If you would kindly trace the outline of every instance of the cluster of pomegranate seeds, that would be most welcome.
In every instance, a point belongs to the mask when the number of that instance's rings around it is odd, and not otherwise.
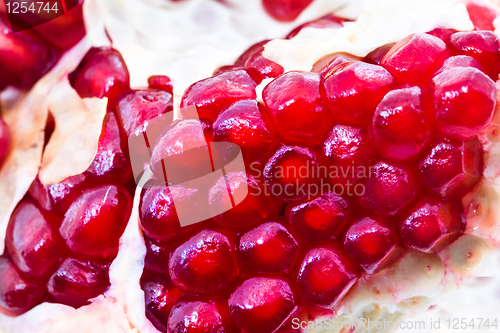
[[[267,13],[275,19],[279,21],[287,22],[295,20],[301,13],[305,9],[312,3],[312,0],[262,0],[263,6]]]

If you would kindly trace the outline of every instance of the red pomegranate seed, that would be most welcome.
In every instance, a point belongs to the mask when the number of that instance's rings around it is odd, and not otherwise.
[[[470,67],[475,68],[483,72],[484,72],[484,69],[482,65],[474,58],[469,56],[461,55],[456,55],[458,56],[453,56],[444,61],[441,67],[436,71],[435,76],[438,75],[447,70],[456,67],[466,67],[464,68]]]
[[[392,222],[376,218],[366,217],[356,221],[349,229],[346,234],[344,240],[344,246],[347,252],[355,262],[359,264],[368,274],[373,274],[390,265],[398,257],[402,250],[398,238],[397,232]]]
[[[329,109],[337,120],[353,124],[368,124],[371,120],[374,111],[377,105],[386,93],[395,87],[395,81],[392,75],[382,67],[361,62],[341,64],[332,69],[326,76],[322,85],[322,91],[325,100],[325,104]]]
[[[330,167],[330,177],[332,182],[349,186],[349,184],[354,185],[359,179],[368,177],[368,167],[378,155],[378,153],[367,130],[343,125],[335,125],[332,129],[322,144],[322,151],[327,163]]]
[[[159,116],[165,113],[173,110],[173,99],[171,93],[163,90],[150,89],[148,90],[129,90],[121,94],[117,99],[116,103],[118,116],[127,136],[130,137],[131,135],[138,136],[142,135],[146,130],[150,121]]]
[[[460,235],[465,229],[466,224],[460,202],[447,202],[441,199],[430,197],[425,197],[414,204],[409,214],[400,224],[400,233],[405,246],[420,251],[430,253],[436,252]]]
[[[165,91],[171,94],[173,93],[173,86],[171,80],[168,76],[158,75],[157,77],[156,75],[148,78],[148,85],[150,89],[156,89]]]
[[[361,60],[360,58],[346,53],[335,53],[326,56],[322,58],[313,65],[311,72],[318,73],[323,78],[334,68],[338,65],[349,62],[356,62]]]
[[[238,247],[242,262],[244,268],[251,272],[260,273],[267,273],[286,272],[290,267],[294,261],[299,247],[297,242],[284,226],[275,222],[269,222],[263,224],[241,236]]]
[[[14,314],[21,314],[29,310],[37,304],[46,292],[46,289],[44,285],[35,280],[31,280],[18,272],[13,263],[5,257],[0,257],[0,307]]]
[[[144,269],[151,272],[164,274],[167,273],[168,275],[168,262],[170,254],[172,251],[172,246],[164,244],[157,244],[149,238],[145,237],[146,252],[145,259],[145,265]]]
[[[270,333],[274,332],[281,327],[297,308],[297,303],[296,298],[289,284],[284,280],[275,278],[255,277],[245,281],[233,292],[228,301],[229,309],[231,316],[242,333],[252,333],[256,332],[265,333]]]
[[[345,19],[340,18],[332,14],[328,14],[316,20],[304,23],[293,30],[286,36],[286,39],[290,39],[296,36],[302,29],[311,27],[312,28],[339,28],[343,27],[343,23]]]
[[[109,286],[108,269],[105,268],[86,260],[83,261],[72,258],[67,258],[59,267],[55,273],[51,277],[48,283],[48,289],[49,293],[57,302],[77,308],[89,304],[89,300],[102,294]]]
[[[255,91],[256,85],[255,81],[243,70],[238,70],[224,73],[195,83],[187,89],[182,99],[181,104],[182,108],[192,105],[196,107],[199,117],[213,121],[221,111],[236,101],[246,99],[256,99],[256,93]]]
[[[434,113],[436,120],[436,125],[438,130],[441,135],[449,139],[462,141],[469,140],[488,125],[492,119],[496,104],[497,92],[495,84],[490,78],[480,71],[474,68],[455,67],[445,71],[433,78],[431,86],[431,90],[433,94]]]
[[[371,52],[363,58],[363,62],[364,61],[371,64],[380,65],[381,62],[384,57],[395,44],[396,43],[391,43],[382,46],[378,48]]]
[[[0,165],[6,157],[10,148],[11,142],[11,134],[9,128],[5,122],[0,117]]]
[[[341,238],[343,233],[352,220],[351,214],[352,206],[347,200],[331,192],[329,192],[311,201],[287,208],[287,217],[293,229],[297,231],[305,240],[311,243],[315,243],[331,239],[337,239]]]
[[[323,107],[323,103],[320,92],[320,75],[308,72],[288,72],[270,83],[263,89],[263,100],[267,108],[265,109],[274,123],[275,127],[285,139],[295,139],[304,140],[310,142],[319,142],[322,136],[333,121],[329,112]]]
[[[426,33],[428,34],[437,37],[446,43],[451,35],[457,32],[456,30],[444,28],[436,28],[430,31]]]
[[[474,1],[467,1],[466,5],[468,13],[470,18],[473,23],[476,30],[487,30],[494,31],[495,29],[493,22],[497,17],[498,15],[496,10],[485,4]]]
[[[239,70],[243,70],[245,69],[244,66],[236,65],[225,65],[227,66],[222,66],[218,68],[218,69],[214,71],[213,76],[214,76],[225,73]]]
[[[103,47],[101,48],[93,48],[88,52],[74,72],[69,75],[70,82],[73,87],[79,94],[82,98],[89,97],[95,97],[99,98],[108,97],[108,107],[114,108],[116,97],[122,92],[130,88],[130,79],[128,70],[123,58],[119,52],[109,47]]]
[[[381,65],[389,71],[396,79],[400,85],[408,84],[417,85],[424,89],[427,87],[429,79],[441,63],[449,57],[450,53],[445,43],[437,37],[428,34],[418,33],[409,36],[395,44],[382,60]]]
[[[331,308],[335,306],[348,292],[357,280],[358,270],[355,265],[341,247],[335,244],[332,244],[310,250],[306,255],[302,262],[297,278],[298,287],[305,302],[317,307]]]
[[[254,100],[245,100],[236,102],[223,111],[217,118],[213,124],[213,135],[214,141],[231,142],[237,144],[241,148],[245,164],[249,165],[253,162],[260,160],[269,152],[273,144],[274,138],[273,133],[263,119],[258,102]]]
[[[225,175],[220,177],[214,186],[210,188],[208,195],[209,206],[213,214],[222,211],[225,212],[214,217],[216,223],[231,230],[239,231],[270,216],[278,214],[281,207],[264,189],[262,185],[252,176],[243,172],[230,172]]]
[[[258,83],[267,78],[275,78],[279,76],[284,73],[284,68],[280,65],[266,58],[262,54],[264,50],[264,44],[254,49],[253,53],[249,56],[244,65],[244,67],[248,74]]]
[[[439,140],[435,142],[430,150],[418,165],[423,179],[426,186],[443,197],[458,199],[473,188],[479,181],[482,174],[483,160],[483,152],[481,144],[476,137],[466,142],[459,142],[443,140]]]
[[[500,47],[499,38],[491,31],[472,31],[470,32],[458,32],[450,36],[448,43],[450,45],[450,49],[453,55],[468,55],[478,60],[491,78],[496,81],[500,70]]]
[[[266,11],[270,16],[279,21],[285,22],[289,22],[294,20],[300,15],[303,10],[309,6],[312,0],[262,0],[262,3]]]
[[[394,215],[416,198],[421,191],[420,180],[415,174],[414,170],[407,165],[400,162],[389,162],[380,160],[370,167],[370,176],[364,181],[365,193],[360,199],[362,206],[377,214],[386,216],[390,215]]]
[[[394,90],[388,93],[382,100],[375,111],[371,131],[374,143],[381,155],[388,158],[400,160],[407,160],[416,158],[430,143],[433,138],[434,130],[432,115],[424,108],[422,90],[418,87],[408,87]]]
[[[118,252],[119,240],[128,222],[132,204],[132,200],[127,190],[120,185],[102,185],[102,186],[85,190],[71,205],[65,215],[59,231],[69,248],[77,253],[99,259],[111,260],[115,258]]]
[[[265,166],[263,174],[270,193],[278,200],[282,202],[291,202],[305,199],[309,199],[320,194],[322,189],[322,183],[321,178],[326,177],[327,171],[326,166],[321,166],[318,161],[316,152],[310,148],[281,144]]]
[[[175,250],[171,256],[169,263],[169,272],[174,284],[184,291],[191,293],[213,293],[218,291],[226,286],[237,278],[238,274],[238,267],[233,249],[233,243],[224,235],[218,232],[210,230],[204,230],[191,238]]]
[[[190,296],[179,300],[177,302],[173,307],[170,315],[168,319],[168,323],[166,332],[177,333],[230,333],[226,328],[224,324],[224,320],[214,301],[206,301],[196,300]]]
[[[173,284],[167,276],[154,276],[141,281],[141,286],[145,294],[146,316],[153,324],[157,329],[163,332],[167,332],[167,324],[168,318],[175,303],[184,293],[176,287]]]
[[[263,50],[264,45],[268,43],[271,40],[263,40],[263,41],[256,43],[248,48],[245,52],[238,57],[234,64],[234,66],[244,66],[247,60],[253,55],[258,52]]]
[[[16,33],[12,33],[9,24],[0,18],[0,86],[13,85],[17,87],[26,89],[30,87],[52,67],[56,60],[55,52],[40,41],[33,38],[21,32]]]
[[[61,220],[48,212],[43,212],[32,202],[27,200],[20,203],[12,215],[8,227],[6,237],[6,248],[12,260],[21,271],[30,276],[44,276],[51,273],[51,270],[61,257],[66,251],[64,244],[56,230],[59,226]]]

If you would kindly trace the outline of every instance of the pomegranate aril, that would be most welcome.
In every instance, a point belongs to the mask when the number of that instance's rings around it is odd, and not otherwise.
[[[421,191],[420,180],[415,171],[407,164],[400,162],[389,162],[384,160],[380,160],[370,167],[370,176],[364,181],[365,194],[359,198],[363,207],[377,214],[385,216],[393,215],[400,211],[418,196]]]
[[[456,30],[444,28],[440,27],[441,28],[436,28],[426,33],[428,34],[437,37],[446,43],[451,35],[457,32]]]
[[[265,110],[269,115],[279,133],[286,139],[295,139],[304,140],[310,142],[318,142],[327,129],[333,122],[331,115],[324,107],[320,92],[320,76],[314,73],[293,71],[285,74],[270,83],[264,88],[262,96],[265,104],[267,108]]]
[[[255,81],[243,70],[237,70],[220,74],[204,80],[196,82],[187,89],[181,101],[181,107],[184,108],[192,105],[196,107],[199,117],[205,119],[212,121],[217,117],[220,112],[233,103],[239,100],[248,99],[256,99],[256,93],[255,91],[256,85]]]
[[[240,70],[244,70],[245,69],[244,66],[236,65],[225,65],[227,66],[222,66],[215,70],[213,74],[215,76],[224,73]]]
[[[122,92],[129,89],[130,83],[129,73],[126,65],[120,53],[112,48],[105,47],[93,48],[88,52],[74,72],[69,75],[70,82],[73,87],[79,94],[82,98],[91,97],[101,98],[108,97],[108,108],[114,108],[116,97]]]
[[[43,282],[41,282],[37,279],[32,280],[18,271],[13,263],[6,257],[3,256],[0,259],[0,307],[16,315],[21,314],[29,310],[38,303],[46,292],[46,288]]]
[[[127,190],[122,185],[103,185],[98,187],[85,190],[71,205],[65,215],[63,221],[59,230],[68,247],[75,252],[84,255],[97,259],[104,260],[111,260],[115,258],[118,252],[119,240],[128,222],[132,206],[132,200]]]
[[[322,92],[325,101],[325,105],[339,122],[345,122],[351,124],[367,124],[371,121],[373,113],[377,105],[386,93],[395,87],[395,82],[394,78],[387,70],[380,66],[359,62],[353,62],[340,64],[334,68],[326,75],[322,85]]]
[[[482,65],[474,58],[469,56],[463,55],[456,55],[458,56],[453,56],[445,60],[439,69],[436,71],[435,76],[436,76],[449,69],[456,67],[463,67],[467,68],[468,67],[475,68],[483,72],[484,72],[484,69]]]
[[[244,333],[270,333],[274,332],[285,323],[297,308],[297,300],[290,286],[285,280],[275,278],[257,277],[246,280],[233,292],[228,301],[229,309],[231,315],[238,328]]]
[[[378,153],[367,130],[344,125],[336,125],[331,130],[322,145],[322,153],[325,158],[326,162],[330,167],[330,177],[332,182],[345,185],[354,184],[362,178],[368,178],[368,167],[378,155]]]
[[[316,196],[321,192],[322,182],[321,177],[325,177],[326,167],[320,165],[315,151],[311,148],[281,144],[265,166],[263,174],[266,182],[268,191],[279,201],[284,202],[292,202],[302,200],[307,198],[311,200],[311,193]]]
[[[102,294],[109,286],[108,269],[86,260],[80,260],[73,258],[68,258],[63,261],[57,270],[51,277],[48,283],[48,292],[57,302],[77,308],[89,304],[89,300]]]
[[[456,67],[447,70],[434,77],[431,86],[431,91],[433,98],[434,115],[438,132],[444,137],[449,139],[463,141],[471,139],[491,122],[496,105],[497,91],[495,84],[489,77],[477,69],[473,68]]]
[[[379,218],[366,217],[358,220],[351,225],[344,238],[344,247],[353,260],[357,263],[369,274],[373,274],[388,266],[396,259],[402,250],[399,241],[396,229],[391,221],[383,220]]]
[[[297,282],[301,295],[305,302],[311,305],[326,308],[332,308],[344,297],[355,283],[359,274],[358,269],[341,247],[336,244],[332,244],[312,249],[305,255],[298,273]]]
[[[422,178],[427,187],[441,196],[447,198],[459,198],[473,188],[479,181],[482,174],[483,160],[483,152],[481,144],[476,137],[466,142],[460,142],[444,140],[439,140],[434,143],[426,156],[423,157],[419,165]]]
[[[286,39],[290,39],[296,36],[302,29],[311,27],[312,28],[339,28],[343,27],[343,23],[345,20],[336,16],[332,14],[328,14],[316,20],[304,23],[293,30],[286,36]]]
[[[378,48],[366,55],[363,59],[365,62],[377,65],[380,65],[381,62],[384,57],[395,44],[396,43],[391,43],[382,46]]]
[[[409,87],[391,91],[384,97],[375,110],[371,131],[374,143],[381,155],[388,158],[399,160],[407,160],[416,158],[430,143],[433,138],[434,129],[432,116],[424,107],[422,90],[418,87]]]
[[[343,198],[331,192],[329,192],[313,200],[293,207],[287,208],[287,216],[291,226],[299,234],[307,241],[311,243],[315,243],[331,239],[337,239],[341,238],[343,233],[352,220],[352,214],[350,213],[353,209],[352,204]]]
[[[47,212],[43,212],[32,202],[27,200],[21,202],[13,213],[8,226],[6,238],[6,248],[12,260],[21,271],[30,276],[45,276],[51,273],[52,268],[65,253],[66,249],[62,240],[57,232],[60,222],[59,218]]]
[[[237,278],[239,271],[235,255],[233,249],[233,242],[226,236],[218,232],[206,229],[200,232],[181,245],[172,253],[169,263],[169,271],[172,281],[176,286],[185,291],[191,293],[213,293],[218,291],[226,286]]]
[[[267,13],[275,19],[279,21],[285,22],[289,22],[294,20],[300,15],[303,10],[309,6],[312,0],[262,0],[262,3]]]
[[[172,308],[177,300],[184,294],[182,291],[173,285],[168,276],[156,276],[145,279],[141,281],[141,287],[145,294],[146,316],[156,328],[162,332],[166,332],[168,319]]]
[[[471,20],[473,23],[476,30],[487,30],[494,31],[495,29],[493,22],[496,19],[498,15],[497,11],[484,3],[476,1],[467,1],[466,4],[467,11]]]
[[[145,236],[146,253],[144,261],[145,263],[144,269],[145,271],[163,274],[168,273],[168,262],[170,254],[172,250],[172,246],[171,245],[156,243]]]
[[[6,157],[9,151],[11,143],[11,135],[10,130],[6,123],[0,117],[0,168],[2,163]]]
[[[402,239],[405,246],[420,251],[428,253],[437,252],[456,238],[465,230],[466,223],[463,214],[463,210],[460,202],[447,202],[440,198],[428,197],[424,197],[413,205],[409,213],[406,218],[402,220],[399,226]]]
[[[238,57],[234,64],[234,66],[244,66],[247,60],[253,55],[258,52],[263,50],[264,45],[268,43],[271,40],[263,40],[263,41],[256,43],[248,48],[245,52]]]
[[[500,46],[499,39],[496,34],[491,31],[473,31],[469,32],[458,32],[450,36],[448,43],[451,51],[453,55],[467,55],[472,57],[479,61],[489,76],[496,81],[500,70]]]
[[[156,75],[148,78],[148,85],[150,89],[156,89],[165,91],[171,94],[173,93],[173,85],[170,78],[167,76],[160,75]]]
[[[334,68],[338,65],[349,62],[356,62],[361,60],[360,58],[346,53],[335,53],[326,56],[317,61],[313,66],[311,72],[318,73],[323,78]]]
[[[244,65],[244,67],[248,74],[258,83],[267,78],[274,78],[279,76],[284,73],[284,68],[280,65],[268,59],[263,56],[264,46],[265,44],[260,45],[260,46],[253,49],[253,53],[249,56]]]
[[[218,179],[214,186],[211,187],[208,194],[209,207],[213,213],[224,211],[223,213],[214,217],[214,221],[218,224],[232,230],[238,231],[262,220],[267,217],[278,214],[281,208],[280,204],[264,191],[263,185],[252,176],[243,172],[230,172]]]
[[[231,142],[237,144],[241,148],[245,164],[249,165],[253,162],[260,160],[268,153],[272,146],[274,139],[273,134],[264,120],[258,102],[254,100],[244,100],[236,102],[224,110],[217,118],[213,124],[213,137],[214,141]]]
[[[277,222],[269,222],[263,224],[241,236],[238,246],[239,253],[241,257],[242,264],[245,269],[251,272],[260,273],[274,273],[287,271],[294,262],[299,246],[297,242],[287,229]]]
[[[449,57],[450,53],[445,43],[437,37],[428,34],[418,33],[409,36],[395,44],[389,52],[384,57],[381,62],[381,66],[385,67],[396,79],[400,85],[409,84],[418,86],[425,90],[432,75],[441,63]]]

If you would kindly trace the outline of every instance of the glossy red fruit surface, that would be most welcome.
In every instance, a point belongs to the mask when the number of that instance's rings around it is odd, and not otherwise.
[[[250,46],[249,48],[238,57],[234,64],[234,66],[238,66],[243,67],[248,59],[253,55],[258,52],[262,51],[265,44],[266,44],[271,40],[263,40]]]
[[[168,319],[167,333],[227,333],[222,316],[214,303],[209,301],[193,301],[181,299],[174,306]]]
[[[126,189],[120,185],[101,185],[103,186],[88,189],[83,192],[71,205],[65,215],[63,221],[59,230],[68,247],[72,250],[80,254],[99,259],[111,260],[115,258],[118,252],[119,240],[128,222],[132,206],[132,199]]]
[[[395,44],[394,43],[390,43],[385,45],[378,48],[366,55],[363,59],[365,62],[377,65],[380,65],[381,62],[384,57]]]
[[[360,128],[343,125],[335,125],[326,137],[322,145],[322,153],[326,161],[330,168],[330,179],[335,184],[354,184],[360,180],[368,177],[368,170],[369,166],[378,155],[377,151],[368,132],[365,128]]]
[[[418,86],[425,89],[431,76],[441,63],[449,57],[450,53],[445,43],[441,39],[428,34],[418,33],[409,36],[399,42],[385,55],[380,64],[392,74],[400,85],[409,84]]]
[[[280,65],[268,59],[263,56],[264,48],[265,43],[260,43],[255,45],[251,49],[251,54],[249,51],[248,57],[244,64],[244,68],[251,77],[258,83],[267,78],[275,78],[284,73],[284,68]]]
[[[311,201],[294,206],[287,211],[287,216],[292,227],[295,230],[306,240],[311,243],[315,243],[331,239],[338,239],[346,229],[352,218],[351,210],[353,209],[352,205],[345,199],[331,192],[329,192]]]
[[[168,76],[160,75],[155,75],[148,78],[148,84],[149,88],[154,89],[162,90],[170,93],[171,95],[173,92],[173,85],[170,78]]]
[[[312,72],[317,73],[323,78],[334,68],[338,65],[349,62],[356,62],[361,60],[360,58],[347,53],[335,53],[326,56],[322,58],[313,65]]]
[[[129,90],[121,94],[117,99],[117,112],[120,122],[124,129],[128,138],[130,135],[138,136],[145,132],[150,121],[159,116],[165,113],[173,110],[173,100],[172,93],[166,91],[154,89],[147,90]]]
[[[163,274],[168,273],[168,262],[170,254],[172,250],[172,246],[156,243],[150,239],[145,236],[146,253],[144,261],[145,261],[145,265],[144,269],[147,271],[152,272]]]
[[[48,292],[57,302],[77,308],[89,304],[89,300],[102,294],[108,288],[109,284],[108,270],[98,265],[86,260],[81,261],[73,258],[68,258],[63,261],[57,270],[51,277],[48,283]]]
[[[267,222],[241,236],[237,247],[240,255],[243,266],[246,270],[257,273],[273,273],[287,271],[295,260],[299,246],[297,242],[284,226],[276,222]]]
[[[363,207],[374,213],[385,216],[394,215],[416,198],[421,191],[420,180],[417,173],[410,167],[406,164],[398,162],[389,162],[384,160],[380,160],[370,167],[370,177],[366,179],[364,183],[365,189],[364,195],[359,198]]]
[[[6,123],[0,117],[0,166],[2,162],[3,162],[7,155],[9,151],[11,143],[11,135],[10,130]]]
[[[313,0],[262,0],[262,3],[267,13],[275,19],[279,21],[287,22],[295,20],[305,8],[307,8],[312,1]]]
[[[320,92],[320,77],[318,74],[306,72],[288,72],[270,83],[264,88],[262,96],[268,113],[279,133],[286,139],[295,139],[304,140],[310,142],[318,142],[333,120],[327,109],[324,109],[323,102]]]
[[[438,27],[426,33],[428,34],[436,37],[440,39],[446,43],[451,35],[458,31],[441,27]]]
[[[101,48],[93,48],[88,52],[74,72],[69,75],[70,82],[73,87],[79,94],[82,98],[89,97],[94,97],[101,98],[105,97],[109,98],[108,107],[114,108],[116,96],[130,87],[130,79],[128,70],[124,60],[119,52],[109,47],[103,47]]]
[[[476,1],[467,1],[466,5],[469,16],[474,25],[477,30],[487,30],[494,31],[495,29],[493,22],[497,17],[498,15],[496,10],[484,3]]]
[[[423,252],[432,253],[438,251],[460,235],[465,229],[466,224],[463,214],[463,210],[460,202],[448,202],[438,198],[428,197],[424,197],[413,205],[410,213],[399,225],[402,239],[405,246]]]
[[[223,210],[223,213],[214,217],[215,222],[222,226],[232,230],[238,231],[273,215],[278,214],[281,207],[264,189],[264,184],[260,183],[252,176],[243,172],[231,172],[219,178],[214,186],[210,188],[208,195],[208,201],[210,209],[214,214]]]
[[[470,67],[475,68],[483,72],[484,72],[484,69],[480,62],[474,58],[469,56],[463,55],[456,55],[458,56],[453,56],[445,60],[438,70],[436,71],[435,76],[451,68],[458,67]]]
[[[434,114],[438,131],[445,138],[462,141],[469,140],[488,125],[491,121],[496,106],[497,90],[494,83],[490,78],[480,71],[474,68],[455,67],[445,71],[433,78],[431,86],[431,90],[433,97]]]
[[[375,111],[371,129],[373,140],[376,147],[382,156],[393,159],[402,160],[407,160],[416,158],[430,143],[433,138],[434,130],[432,116],[424,107],[422,91],[419,87],[409,87],[394,90],[388,93],[382,100]]]
[[[387,70],[380,66],[359,62],[341,64],[332,69],[326,76],[322,85],[322,92],[326,105],[337,121],[352,124],[359,124],[364,125],[370,122],[374,111],[377,105],[386,93],[396,86],[394,78]]]
[[[246,280],[233,292],[228,301],[229,309],[231,316],[242,333],[251,333],[255,332],[268,333],[275,332],[289,317],[295,311],[297,304],[296,298],[289,284],[285,280],[274,278],[257,277]]]
[[[423,157],[419,164],[419,168],[425,185],[433,191],[446,198],[459,198],[473,188],[473,186],[479,182],[483,170],[483,152],[481,144],[476,137],[466,142],[460,142],[444,140],[439,140],[433,144],[427,155]]]
[[[49,213],[41,211],[33,202],[27,200],[20,203],[12,215],[8,226],[6,238],[6,248],[16,266],[24,273],[31,276],[44,276],[51,273],[53,267],[65,253],[66,249],[63,242],[58,233],[57,229],[60,223],[60,219]]]
[[[499,39],[496,34],[491,31],[472,31],[468,32],[458,32],[450,36],[448,41],[452,55],[468,55],[478,60],[491,78],[496,81],[500,70],[500,46]]]
[[[334,307],[348,292],[357,280],[358,272],[355,265],[341,247],[335,244],[332,244],[310,250],[305,256],[302,262],[297,278],[297,284],[303,299],[311,305],[320,307],[329,308]]]
[[[213,293],[218,291],[226,286],[237,278],[239,270],[233,248],[233,242],[229,240],[227,236],[215,231],[206,229],[202,231],[191,238],[175,250],[172,254],[169,263],[169,272],[174,284],[184,291],[192,293]]]
[[[357,263],[369,274],[373,274],[390,265],[398,256],[401,252],[402,248],[400,245],[397,232],[393,222],[377,218],[365,217],[356,221],[351,225],[344,238],[344,247],[349,255]]]
[[[184,293],[172,284],[168,276],[156,276],[141,280],[141,286],[145,294],[146,316],[153,324],[157,329],[163,332],[167,332],[167,322],[172,309],[175,303]]]
[[[213,135],[214,141],[230,142],[234,143],[241,148],[245,164],[248,165],[263,158],[270,150],[273,145],[274,138],[272,131],[269,126],[264,120],[258,102],[254,100],[244,100],[236,102],[224,110],[213,123]]]
[[[46,292],[46,289],[44,285],[35,280],[31,280],[20,273],[15,266],[10,260],[3,256],[4,257],[0,257],[0,307],[15,314],[21,314],[29,310],[38,303]]]
[[[316,152],[310,148],[281,144],[265,166],[263,174],[267,185],[267,189],[278,201],[285,202],[290,202],[302,200],[311,197],[319,194],[321,190],[321,177],[325,177],[326,168],[321,166],[318,161]]]
[[[296,36],[302,29],[307,28],[341,28],[345,20],[336,16],[332,14],[328,14],[316,20],[304,23],[293,30],[286,36],[286,39],[290,39]]]
[[[195,83],[186,90],[181,102],[181,107],[187,107],[192,105],[196,107],[199,117],[205,119],[212,121],[217,117],[220,112],[233,103],[239,100],[248,99],[255,99],[256,95],[255,91],[256,85],[255,81],[243,70],[238,70],[224,73]]]

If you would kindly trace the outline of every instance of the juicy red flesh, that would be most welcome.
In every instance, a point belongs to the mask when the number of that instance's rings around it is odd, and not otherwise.
[[[493,22],[497,17],[498,15],[496,10],[492,8],[485,4],[474,1],[467,1],[466,5],[469,16],[474,25],[477,30],[487,30],[494,31],[495,29]]]
[[[474,68],[455,67],[445,71],[433,78],[432,83],[433,103],[435,120],[438,132],[445,138],[462,141],[471,139],[490,123],[496,106],[497,92],[495,84],[490,78],[480,71]]]
[[[371,130],[375,145],[382,156],[389,158],[403,160],[415,159],[430,143],[433,137],[434,129],[431,115],[424,109],[422,92],[420,88],[416,87],[410,87],[390,91],[382,100],[375,111]]]
[[[158,76],[155,75],[148,78],[148,85],[150,89],[156,89],[165,91],[171,94],[173,93],[173,85],[170,78],[167,76],[158,75]]]
[[[320,91],[320,75],[307,72],[288,72],[267,85],[263,92],[263,100],[266,106],[266,111],[269,115],[279,133],[286,139],[295,139],[304,140],[310,142],[318,142],[333,120],[329,114],[328,110],[324,109]]]
[[[315,243],[331,239],[339,239],[351,221],[351,215],[352,205],[345,199],[333,193],[326,193],[320,197],[305,203],[294,206],[287,211],[287,216],[292,228],[298,233],[307,241],[311,243]]]
[[[344,19],[338,17],[332,14],[328,14],[318,19],[313,21],[307,22],[299,26],[290,32],[286,37],[286,39],[290,39],[296,36],[302,29],[310,27],[313,28],[341,28],[343,25]]]
[[[380,64],[392,74],[400,85],[408,84],[420,86],[423,90],[427,87],[429,80],[436,69],[440,64],[451,55],[445,43],[440,39],[434,36],[427,34],[418,33],[408,37],[397,43],[391,49],[384,57]]]
[[[422,178],[426,186],[444,198],[458,198],[462,196],[472,189],[479,181],[482,174],[483,162],[483,152],[481,144],[476,137],[466,142],[460,142],[441,140],[435,142],[426,156],[420,161],[419,166]]]
[[[252,53],[248,57],[244,64],[244,67],[248,74],[258,83],[267,78],[273,78],[277,77],[282,74],[283,74],[284,70],[282,66],[268,59],[263,56],[264,46],[266,44],[256,44],[256,47],[252,48]]]
[[[48,292],[57,302],[77,308],[89,304],[89,300],[100,295],[108,288],[109,284],[108,270],[105,268],[86,260],[80,260],[72,258],[68,258],[63,261],[57,270],[51,277],[48,283]]]
[[[111,260],[115,258],[118,252],[119,239],[126,227],[132,206],[132,200],[127,190],[120,185],[102,185],[102,186],[86,190],[72,203],[65,215],[59,230],[68,247],[75,252],[100,260]]]
[[[224,325],[224,321],[215,303],[210,301],[201,301],[184,299],[180,299],[172,308],[168,321],[167,332],[176,333],[227,333],[226,329]]]
[[[366,125],[371,119],[374,111],[377,105],[386,93],[395,87],[395,81],[393,77],[387,70],[382,67],[361,62],[341,64],[332,69],[326,76],[322,85],[322,93],[324,97],[325,104],[332,113],[335,119],[351,124],[355,124]]]
[[[464,68],[470,67],[475,68],[483,72],[484,72],[484,69],[480,62],[474,58],[469,56],[463,55],[456,55],[458,56],[453,56],[445,60],[439,69],[436,71],[435,76],[449,69],[456,67],[466,67]]]
[[[0,166],[6,157],[9,151],[11,143],[11,135],[10,130],[6,123],[0,117]]]
[[[237,278],[239,271],[233,247],[233,242],[229,240],[227,236],[212,230],[203,230],[178,247],[172,254],[169,261],[169,272],[174,284],[181,289],[187,292],[194,293],[213,293],[218,291],[226,286]]]
[[[356,221],[351,225],[344,238],[344,246],[346,250],[351,257],[356,262],[369,274],[373,274],[390,265],[400,254],[402,249],[399,244],[398,235],[396,229],[393,225],[392,221],[388,221],[380,219],[366,217]]]
[[[305,302],[311,305],[320,307],[329,308],[334,306],[345,296],[356,281],[358,276],[357,268],[345,252],[337,244],[332,244],[312,249],[308,252],[303,260],[297,276],[297,285]]]
[[[287,22],[295,20],[305,8],[307,8],[312,1],[313,0],[262,0],[262,3],[267,13],[275,19],[279,21]]]
[[[335,53],[326,56],[322,58],[314,64],[311,71],[319,74],[323,78],[338,65],[349,62],[356,62],[362,59],[346,53]]]
[[[172,248],[168,245],[157,243],[146,237],[145,239],[146,251],[145,261],[145,265],[144,269],[151,272],[163,274],[168,274],[168,262],[169,258]]]
[[[255,332],[268,333],[275,332],[286,321],[296,308],[297,304],[296,298],[290,286],[285,280],[274,278],[257,277],[246,280],[233,292],[228,301],[229,309],[231,315],[235,323],[242,333],[251,333]]]
[[[394,43],[390,43],[385,45],[378,48],[366,55],[363,59],[365,62],[377,65],[380,65],[381,62],[384,57],[391,49],[395,44]]]
[[[441,199],[430,197],[425,197],[415,203],[409,214],[400,224],[400,233],[405,246],[420,251],[428,253],[436,252],[456,238],[465,230],[465,220],[463,216],[463,210],[460,202],[447,202]]]

